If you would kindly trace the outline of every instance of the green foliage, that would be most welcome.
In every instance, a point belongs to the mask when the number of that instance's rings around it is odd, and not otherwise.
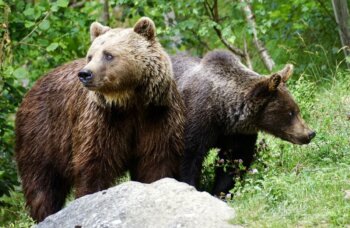
[[[4,64],[8,64],[9,60],[3,57],[10,54],[9,48],[8,48],[10,41],[9,34],[7,26],[2,26],[0,30],[1,37],[3,37],[1,41],[0,58],[0,69],[2,73],[0,75],[0,168],[1,166],[0,175],[0,196],[8,192],[17,182],[17,177],[12,158],[13,154],[12,152],[13,138],[13,127],[12,123],[14,110],[22,96],[23,89],[14,78],[9,75],[9,70],[5,68]],[[5,4],[0,2],[0,10],[3,12],[0,17],[3,22],[8,22],[8,17],[11,9]]]
[[[259,37],[266,45],[267,49],[276,63],[276,69],[289,62],[296,64],[296,74],[304,72],[309,76],[317,80],[329,78],[333,73],[334,65],[342,64],[343,68],[344,56],[340,50],[341,46],[339,41],[337,28],[332,11],[331,1],[304,1],[300,0],[288,1],[274,1],[268,2],[260,0],[253,0],[252,5],[255,15]],[[254,47],[251,28],[247,24],[242,13],[242,3],[235,1],[218,0],[218,6],[219,22],[213,21],[205,5],[213,6],[215,0],[171,1],[160,0],[154,1],[115,0],[115,4],[121,9],[125,9],[119,20],[124,21],[146,15],[153,18],[157,26],[161,42],[172,52],[179,51],[185,51],[197,55],[202,55],[209,50],[217,48],[226,48],[220,40],[214,29],[215,26],[221,30],[223,38],[236,47],[243,49],[244,38],[247,40],[248,51],[252,59],[254,68],[261,72],[266,72],[260,59],[258,52]],[[173,11],[175,17],[166,23],[165,16]]]
[[[15,187],[15,191],[11,191],[9,195],[3,195],[0,199],[0,204],[5,206],[0,208],[0,224],[4,227],[12,227],[17,228],[21,227],[25,228],[26,227],[30,227],[34,225],[34,221],[28,216],[25,206],[23,196],[19,188]]]
[[[217,149],[213,149],[211,150],[210,150],[208,155],[205,159],[201,173],[201,178],[200,185],[199,189],[204,191],[211,192],[212,189],[214,185],[215,169],[217,167],[217,163],[218,159],[217,158],[218,151]]]
[[[46,71],[69,60],[84,56],[89,43],[89,36],[87,34],[89,26],[93,20],[88,14],[94,15],[94,5],[87,5],[80,9],[80,12],[74,9],[67,7],[69,1],[63,0],[52,3],[45,1],[41,1],[33,5],[20,1],[10,4],[12,13],[10,14],[9,23],[12,44],[11,49],[12,53],[16,53],[13,57],[13,62],[16,67],[13,67],[13,72],[15,77],[20,80],[29,79],[30,84]],[[86,17],[81,17],[81,13],[85,13]]]

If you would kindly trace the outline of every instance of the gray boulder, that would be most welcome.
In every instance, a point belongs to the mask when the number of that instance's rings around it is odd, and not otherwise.
[[[74,201],[57,213],[48,217],[42,222],[37,225],[38,228],[58,228],[62,227],[75,228],[88,228],[92,227],[105,228],[119,227],[132,228],[148,227],[152,228],[159,227],[172,227],[176,228],[189,227],[211,228],[216,227],[233,227],[227,222],[235,216],[234,210],[225,203],[205,192],[198,192],[193,187],[170,178],[166,178],[150,184],[144,184],[136,182],[126,182],[112,188],[82,197]]]

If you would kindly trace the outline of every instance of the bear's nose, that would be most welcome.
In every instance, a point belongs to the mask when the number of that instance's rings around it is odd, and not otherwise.
[[[90,82],[93,77],[92,71],[83,69],[80,72],[79,70],[78,76],[81,82],[85,83],[83,84]]]
[[[308,136],[310,140],[314,138],[316,136],[316,132],[315,131],[311,131]]]

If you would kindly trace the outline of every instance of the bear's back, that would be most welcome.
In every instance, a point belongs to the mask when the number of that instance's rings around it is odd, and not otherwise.
[[[37,112],[42,114],[51,115],[55,113],[61,113],[71,106],[81,102],[82,98],[87,96],[87,90],[83,88],[77,77],[78,71],[84,66],[85,62],[83,59],[79,59],[70,63],[66,64],[55,69],[44,76],[37,81],[32,88],[25,96],[19,108],[23,112]]]
[[[180,80],[181,77],[184,76],[184,72],[185,72],[200,64],[201,59],[200,58],[188,56],[188,55],[184,53],[176,55],[172,56],[171,55],[171,60],[173,68],[174,77],[176,81]]]
[[[171,56],[172,61],[175,79],[180,87],[184,84],[195,83],[199,81],[202,81],[206,83],[209,81],[215,84],[222,84],[222,82],[229,82],[227,81],[236,82],[241,85],[241,82],[250,81],[251,79],[255,79],[260,76],[260,75],[246,67],[246,66],[242,64],[239,57],[228,51],[224,50],[215,50],[207,53],[202,59],[195,57],[191,57],[184,55]]]
[[[56,154],[67,150],[69,146],[67,143],[55,143],[59,141],[70,141],[71,130],[78,117],[77,109],[82,108],[86,105],[83,98],[86,98],[87,94],[86,90],[80,85],[77,77],[77,73],[83,66],[85,60],[78,60],[62,66],[55,69],[44,76],[37,81],[32,88],[25,96],[18,110],[16,117],[16,137],[17,157],[22,155],[18,149],[26,146],[25,144],[30,142],[38,147],[43,148],[48,151],[55,151]]]
[[[238,56],[226,50],[215,50],[206,54],[203,58],[200,65],[202,66],[204,72],[208,72],[210,75],[210,77],[217,77],[220,81],[221,79],[226,80],[243,81],[253,79],[260,76],[259,74],[253,71],[244,65],[242,63]]]

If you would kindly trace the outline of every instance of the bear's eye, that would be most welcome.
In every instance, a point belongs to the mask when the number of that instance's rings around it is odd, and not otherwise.
[[[90,57],[89,55],[87,59],[88,61],[89,62],[90,62],[92,58],[91,54]]]
[[[104,53],[104,58],[108,61],[110,61],[114,58],[113,55],[109,54],[111,53],[105,52]]]
[[[294,111],[291,111],[287,114],[291,117],[295,116],[294,115]]]

